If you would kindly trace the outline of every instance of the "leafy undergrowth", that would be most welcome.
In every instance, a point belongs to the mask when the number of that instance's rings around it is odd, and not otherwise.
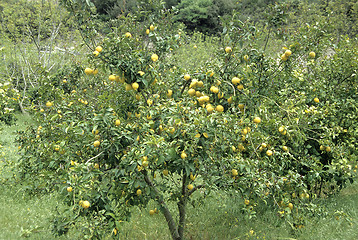
[[[202,202],[196,201],[194,205],[188,208],[187,228],[185,233],[186,239],[298,239],[302,240],[337,239],[351,240],[358,239],[358,184],[354,183],[333,197],[323,200],[328,213],[315,217],[308,217],[302,229],[294,229],[284,220],[279,217],[275,211],[262,206],[259,211],[256,218],[250,219],[244,218],[238,203],[242,199],[233,197],[221,191],[214,192]],[[11,162],[16,163],[17,157],[17,147],[13,142],[16,136],[15,131],[24,129],[24,127],[32,121],[28,117],[20,116],[16,126],[4,126],[0,137],[1,151],[1,162],[0,175],[1,179],[0,192],[0,239],[77,239],[77,235],[81,230],[75,228],[69,232],[67,236],[55,237],[51,232],[51,220],[56,214],[56,208],[62,208],[62,203],[58,199],[57,193],[30,196],[25,193],[20,183],[9,177],[16,173],[11,164],[6,169],[4,163]],[[132,222],[124,222],[120,231],[120,239],[170,239],[170,234],[163,215],[161,213],[151,216],[148,211],[155,208],[155,203],[151,202],[146,209],[141,211],[137,208],[132,208]],[[194,197],[194,201],[200,199]],[[177,207],[172,204],[172,208]]]

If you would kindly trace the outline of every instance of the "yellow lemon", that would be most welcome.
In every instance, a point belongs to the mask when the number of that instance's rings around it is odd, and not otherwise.
[[[195,89],[192,88],[188,90],[188,94],[191,96],[195,96],[196,93]]]
[[[184,78],[186,81],[190,80],[191,76],[189,74],[186,74],[185,73]]]
[[[232,83],[235,84],[235,85],[240,83],[240,79],[237,77],[233,77],[232,79]]]
[[[93,74],[93,70],[91,68],[87,68],[84,70],[86,75],[88,75]]]
[[[110,75],[108,79],[111,81],[114,81],[116,78],[116,76],[114,75]]]
[[[259,124],[261,121],[260,117],[255,117],[253,121],[255,123]]]
[[[228,53],[232,52],[232,48],[230,47],[226,47],[225,50],[226,53]]]
[[[155,62],[158,60],[158,55],[157,54],[153,54],[151,57],[152,61]]]
[[[224,107],[222,105],[218,105],[217,107],[216,105],[216,111],[221,112],[225,111],[224,110]]]
[[[311,58],[315,58],[316,55],[315,52],[311,51],[309,54],[310,59]]]
[[[87,200],[82,202],[82,207],[85,209],[89,208],[90,206],[89,200],[88,202]]]
[[[288,57],[292,54],[291,50],[286,50],[284,54],[287,58]]]
[[[166,95],[168,96],[166,97],[171,97],[173,93],[173,91],[169,89],[170,90],[168,90]]]
[[[101,51],[102,53],[103,48],[101,46],[97,46],[95,50],[100,53]]]
[[[100,145],[100,141],[96,140],[93,144],[94,147],[99,147]]]
[[[134,90],[137,90],[139,88],[139,84],[137,82],[133,82],[135,83],[131,83],[133,84],[131,85]]]

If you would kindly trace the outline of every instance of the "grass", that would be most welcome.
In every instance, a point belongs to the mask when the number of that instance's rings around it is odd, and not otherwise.
[[[315,217],[309,217],[304,229],[293,231],[285,221],[279,218],[273,210],[267,209],[252,219],[245,218],[238,207],[239,198],[231,197],[223,192],[216,192],[206,197],[203,201],[199,201],[198,194],[194,197],[195,205],[188,205],[185,239],[221,240],[226,239],[253,239],[282,240],[286,239],[313,240],[353,240],[358,239],[358,182],[352,184],[335,196],[323,201],[329,214]],[[15,131],[23,129],[32,122],[30,118],[20,115],[16,126],[4,126],[0,136],[1,151],[2,155],[0,162],[0,240],[15,239],[80,239],[75,237],[78,229],[71,230],[67,236],[55,237],[51,232],[51,219],[55,214],[55,209],[62,206],[55,192],[39,196],[29,196],[23,190],[21,184],[11,181],[11,176],[16,173],[12,167],[4,167],[5,162],[15,163],[18,157],[17,152],[17,147],[14,142],[16,136]],[[147,208],[141,210],[137,208],[132,208],[132,221],[124,223],[119,235],[120,239],[132,239],[165,240],[170,239],[170,234],[163,215],[159,213],[153,216],[149,216],[149,210],[157,207],[154,202],[150,202]],[[176,205],[169,206],[174,210]]]

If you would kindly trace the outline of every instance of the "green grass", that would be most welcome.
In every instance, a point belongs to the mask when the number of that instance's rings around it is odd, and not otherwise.
[[[304,228],[300,230],[293,231],[285,221],[276,216],[276,213],[269,209],[259,214],[253,219],[247,219],[242,215],[237,203],[241,199],[232,197],[222,192],[215,192],[200,202],[198,197],[199,193],[194,196],[197,204],[188,206],[185,239],[221,240],[226,239],[257,239],[278,240],[282,239],[317,240],[353,240],[358,239],[358,183],[354,183],[335,196],[323,201],[328,211],[327,215],[309,218]],[[74,236],[80,229],[72,229],[67,236],[56,237],[51,234],[51,220],[55,214],[55,208],[63,205],[57,197],[57,193],[51,193],[38,196],[30,196],[24,192],[21,184],[11,180],[11,176],[17,172],[11,167],[4,167],[4,161],[16,163],[18,157],[17,152],[17,147],[14,141],[16,135],[15,131],[23,129],[32,122],[30,118],[20,115],[16,126],[4,126],[0,136],[1,152],[0,177],[1,181],[0,190],[0,240],[15,239],[79,239]],[[158,206],[151,201],[147,208],[142,210],[136,208],[132,208],[132,221],[123,223],[119,239],[146,239],[165,240],[170,239],[170,234],[163,215],[159,213],[153,216],[149,216],[149,210]],[[170,205],[171,209],[176,210],[176,205]],[[253,229],[253,236],[249,233]]]
[[[300,230],[293,230],[284,220],[277,217],[275,212],[269,210],[257,215],[257,218],[251,219],[247,219],[240,213],[240,209],[237,208],[239,199],[234,199],[223,193],[217,192],[195,207],[189,206],[188,211],[188,219],[186,223],[186,239],[201,239],[205,240],[214,239],[259,239],[278,240],[282,239],[317,240],[351,240],[358,239],[358,183],[349,186],[339,194],[325,201],[325,206],[328,211],[327,216],[308,218],[307,224]],[[149,215],[149,209],[156,207],[152,202],[147,209],[141,211],[137,209],[133,211],[133,217],[131,222],[124,224],[123,230],[121,235],[123,239],[170,239],[170,235],[166,225],[164,217],[160,214],[152,216]],[[336,214],[340,216],[338,220],[335,218]],[[253,235],[250,234],[250,230],[253,230]]]

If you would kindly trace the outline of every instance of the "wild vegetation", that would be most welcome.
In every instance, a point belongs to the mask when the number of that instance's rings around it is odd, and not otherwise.
[[[296,1],[284,1],[268,5],[260,18],[250,1],[228,2],[183,1],[177,4],[153,1],[140,5],[133,1],[128,8],[118,2],[108,1],[107,9],[98,1],[62,0],[60,5],[54,2],[23,2],[36,9],[14,14],[17,5],[2,5],[3,61],[1,80],[3,110],[1,120],[9,124],[13,123],[15,110],[30,114],[33,122],[16,136],[20,157],[5,161],[2,168],[7,174],[0,180],[5,184],[16,186],[27,195],[56,197],[57,210],[51,214],[53,234],[65,239],[68,234],[83,239],[137,238],[127,225],[139,218],[135,213],[137,208],[148,211],[148,223],[151,217],[169,226],[162,239],[219,238],[265,238],[268,233],[249,222],[271,215],[270,222],[289,228],[287,236],[299,236],[312,223],[312,219],[334,216],[356,226],[357,221],[350,215],[333,207],[325,208],[329,197],[337,194],[357,178],[357,107],[357,52],[356,25],[358,6],[354,1],[333,1],[320,3]],[[211,233],[204,230],[193,233],[200,221],[191,221],[202,209],[212,212],[208,216],[215,218],[216,210],[221,221],[231,211],[226,229]],[[229,230],[241,223],[248,224],[244,234]],[[214,210],[215,203],[220,200],[234,206],[230,210],[224,205]],[[39,229],[35,228],[23,235],[30,235]],[[110,9],[113,15],[102,16]],[[257,6],[271,3],[262,1]]]

